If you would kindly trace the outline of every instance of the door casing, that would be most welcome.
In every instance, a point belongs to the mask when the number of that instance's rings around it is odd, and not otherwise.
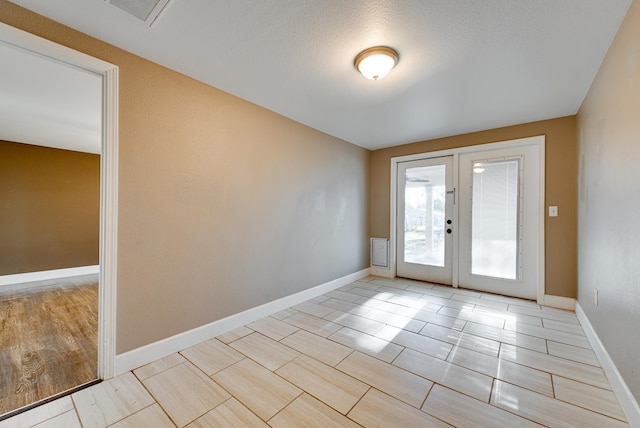
[[[544,225],[545,219],[545,135],[524,138],[437,151],[391,158],[390,191],[390,224],[389,237],[390,265],[388,271],[376,270],[375,274],[394,278],[397,274],[397,195],[397,186],[398,164],[402,162],[436,157],[453,156],[453,184],[455,188],[459,188],[458,158],[461,154],[491,150],[498,150],[532,145],[537,147],[539,155],[539,192],[538,241],[538,265],[537,302],[543,305],[545,293],[545,266],[544,261],[545,229]],[[453,257],[453,264],[452,287],[458,288],[458,273],[459,269],[457,257]],[[459,225],[458,212],[455,208],[453,217],[454,225]],[[453,246],[453,253],[458,255],[458,239],[454,239]]]

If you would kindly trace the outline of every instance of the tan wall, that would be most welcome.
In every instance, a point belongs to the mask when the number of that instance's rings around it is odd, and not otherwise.
[[[29,12],[6,1],[0,0],[0,21],[120,66],[120,114],[117,348],[118,354],[213,321],[368,267],[368,151],[319,132]]]
[[[100,179],[100,159],[99,155],[0,141],[0,275],[5,275],[93,265],[98,265]]]
[[[578,113],[577,122],[579,149],[579,193],[578,240],[579,244],[578,295],[579,303],[636,399],[640,401],[640,372],[637,367],[640,353],[640,336],[636,330],[640,323],[640,53],[640,3],[636,0],[632,5]],[[598,289],[599,302],[596,307],[594,295]]]
[[[575,116],[561,118],[426,141],[373,151],[371,157],[370,215],[371,235],[375,237],[389,237],[390,225],[390,159],[394,157],[515,139],[539,135],[546,135],[546,184],[545,201],[546,205],[558,205],[560,216],[553,218],[545,217],[545,234],[546,294],[568,297],[576,297],[576,256],[576,205],[577,183]]]

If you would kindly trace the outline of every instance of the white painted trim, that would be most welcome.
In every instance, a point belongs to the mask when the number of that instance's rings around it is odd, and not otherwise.
[[[390,268],[384,268],[375,266],[371,266],[370,269],[370,273],[371,275],[385,278],[389,278],[391,279],[395,277],[395,276],[391,274]]]
[[[598,336],[578,301],[576,302],[575,309],[576,315],[601,365],[620,404],[631,427],[640,427],[640,406],[628,387],[625,381]]]
[[[234,329],[311,299],[363,278],[370,274],[370,267],[323,284],[284,297],[190,330],[118,355],[116,357],[116,376],[185,349]]]
[[[569,298],[560,296],[550,295],[545,295],[544,294],[541,305],[561,309],[575,311],[576,304],[576,300],[573,298]]]
[[[25,273],[0,276],[0,290],[4,290],[8,286],[29,283],[49,283],[54,280],[79,276],[95,274],[99,274],[99,265],[95,265],[91,266],[68,268],[51,270]]]
[[[545,229],[545,172],[546,168],[545,159],[545,150],[546,138],[544,134],[539,136],[528,137],[500,142],[481,144],[470,146],[396,157],[391,158],[390,179],[390,228],[389,235],[390,249],[389,278],[394,278],[397,274],[396,264],[397,250],[397,239],[396,235],[397,219],[397,183],[398,163],[429,158],[449,156],[454,155],[454,183],[456,187],[456,198],[459,198],[458,168],[458,156],[462,154],[519,147],[533,145],[537,145],[540,151],[539,160],[540,171],[539,176],[540,195],[539,200],[539,229],[538,240],[539,244],[538,267],[538,303],[541,304],[545,294],[545,265],[544,261]],[[459,224],[457,203],[454,209],[455,224]],[[453,272],[453,286],[458,287],[458,274]],[[454,261],[457,257],[458,245],[454,238]],[[456,262],[454,268],[460,268]]]
[[[4,43],[50,60],[58,62],[101,76],[103,81],[103,126],[101,161],[100,251],[99,296],[98,362],[98,377],[105,379],[115,376],[115,344],[117,260],[118,168],[118,67],[109,63],[2,23],[0,23],[0,43]]]

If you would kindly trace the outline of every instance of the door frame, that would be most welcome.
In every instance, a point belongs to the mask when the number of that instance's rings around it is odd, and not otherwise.
[[[115,376],[116,339],[117,240],[118,206],[118,104],[119,68],[114,65],[0,22],[0,42],[34,54],[48,60],[66,64],[102,77],[102,143],[100,165],[100,197],[99,280],[98,325],[98,377],[103,380]]]
[[[538,265],[537,304],[543,304],[545,294],[545,171],[545,135],[536,136],[523,138],[436,151],[396,157],[391,157],[390,190],[390,212],[389,249],[390,255],[388,276],[395,279],[397,272],[397,185],[398,163],[422,159],[449,156],[453,156],[453,185],[456,190],[456,199],[458,198],[459,180],[459,174],[458,161],[461,154],[520,147],[525,146],[537,146],[539,153],[539,197],[538,246]],[[458,288],[458,275],[459,267],[457,254],[459,253],[458,234],[453,238],[453,250],[454,254],[453,261],[452,284],[454,288]],[[453,217],[454,224],[459,225],[457,199]],[[377,269],[375,273],[380,275],[386,273]]]

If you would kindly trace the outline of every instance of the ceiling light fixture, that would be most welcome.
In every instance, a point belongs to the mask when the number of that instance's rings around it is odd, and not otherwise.
[[[379,46],[366,49],[358,54],[354,60],[354,64],[357,70],[365,77],[372,80],[378,80],[386,76],[399,61],[399,56],[397,51],[392,48],[383,46]]]

